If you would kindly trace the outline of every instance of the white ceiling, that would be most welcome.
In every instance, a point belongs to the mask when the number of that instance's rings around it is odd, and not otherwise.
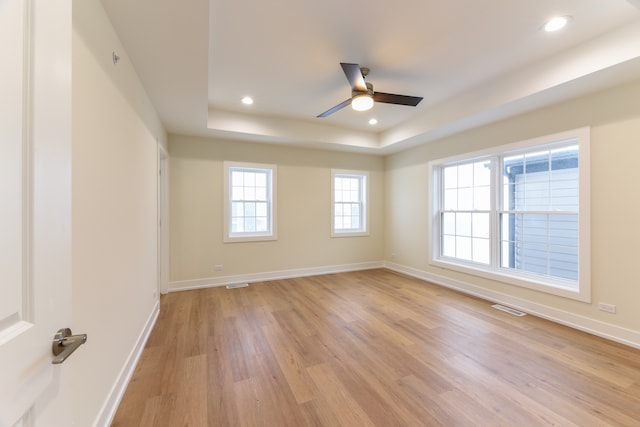
[[[101,0],[168,132],[386,153],[572,97],[640,77],[640,0],[447,0],[405,0],[401,2],[353,0],[182,0]],[[350,97],[350,87],[338,63],[353,62],[372,69],[367,79],[378,91],[425,97],[418,108],[377,103],[371,111],[358,113],[347,107],[321,120],[315,116]],[[547,19],[558,14],[571,16],[570,24],[558,33],[546,33],[541,29]],[[248,94],[256,101],[248,108],[239,101]],[[379,120],[374,127],[367,123],[372,116]]]

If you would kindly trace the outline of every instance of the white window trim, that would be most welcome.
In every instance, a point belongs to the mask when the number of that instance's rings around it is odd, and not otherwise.
[[[432,265],[550,294],[589,303],[591,302],[591,249],[590,232],[591,228],[590,213],[590,127],[585,127],[568,131],[456,156],[431,161],[428,165],[431,184],[428,188],[428,238],[431,243],[428,247],[428,262]],[[495,268],[495,266],[485,267],[461,261],[446,260],[439,257],[440,243],[440,235],[437,199],[440,189],[438,169],[441,165],[455,162],[472,161],[514,151],[528,149],[537,146],[558,143],[577,138],[579,142],[579,157],[578,161],[579,173],[579,269],[578,290],[572,289],[574,284],[559,279],[545,278],[531,274],[522,273],[512,274],[504,269]],[[498,228],[492,218],[492,239],[498,239]],[[496,261],[498,244],[492,244],[492,259]],[[492,191],[492,206],[495,206],[495,191]],[[493,185],[499,185],[496,181],[499,177],[493,176]]]
[[[238,242],[272,241],[277,239],[277,166],[273,164],[264,164],[240,162],[223,161],[223,178],[224,222],[223,240],[225,243]],[[271,229],[270,233],[260,233],[237,235],[231,234],[231,214],[230,191],[230,176],[229,172],[231,168],[263,169],[267,169],[271,170],[271,180],[270,209]]]
[[[369,173],[366,171],[331,169],[331,237],[346,237],[369,236]],[[364,191],[362,192],[363,202],[363,207],[364,211],[362,215],[362,226],[359,231],[349,230],[345,231],[337,230],[335,228],[335,179],[337,175],[350,175],[364,178]]]

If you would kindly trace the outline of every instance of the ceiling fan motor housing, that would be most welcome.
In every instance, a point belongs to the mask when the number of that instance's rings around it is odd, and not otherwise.
[[[373,96],[374,92],[372,83],[366,82],[367,89],[366,93],[365,91],[361,91],[354,88],[353,90],[352,88],[352,97],[357,95],[366,94]]]

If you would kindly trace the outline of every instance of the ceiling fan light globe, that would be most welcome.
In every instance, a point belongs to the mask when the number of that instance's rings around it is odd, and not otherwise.
[[[373,98],[368,94],[360,94],[353,97],[351,103],[352,109],[356,111],[366,111],[372,108],[374,104]]]

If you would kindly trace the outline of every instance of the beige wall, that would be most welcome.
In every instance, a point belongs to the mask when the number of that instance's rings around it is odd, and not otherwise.
[[[636,245],[640,238],[640,227],[636,220],[640,205],[636,186],[640,179],[640,169],[635,165],[640,154],[640,82],[570,101],[437,141],[382,158],[368,155],[300,149],[285,146],[170,135],[171,282],[177,287],[204,286],[253,275],[259,278],[273,272],[318,269],[338,265],[383,262],[394,268],[461,288],[485,297],[500,300],[561,322],[640,346],[640,317],[637,310],[640,292],[634,264],[640,252]],[[592,303],[584,303],[432,266],[428,261],[427,192],[429,181],[427,163],[432,160],[560,132],[586,126],[591,126]],[[279,240],[275,242],[243,243],[222,243],[222,164],[224,160],[278,164],[278,196]],[[358,169],[371,171],[371,235],[367,237],[331,239],[330,234],[330,168]],[[610,314],[597,310],[598,301],[617,305],[617,314]],[[224,271],[214,271],[214,265],[224,265]]]
[[[638,186],[640,182],[640,101],[640,82],[578,99],[438,141],[390,156],[386,160],[386,240],[385,259],[401,266],[481,288],[481,293],[496,293],[552,310],[557,315],[587,325],[591,319],[600,330],[608,324],[640,334],[640,312],[637,305],[640,300],[640,283],[637,273],[637,265],[640,255],[640,224],[638,220],[640,205]],[[429,265],[427,233],[428,202],[426,189],[429,184],[427,164],[432,160],[576,128],[585,126],[592,126],[591,142],[592,298],[592,304],[578,302],[459,273]],[[597,310],[597,302],[616,304],[618,314],[609,314]]]
[[[384,160],[376,156],[295,148],[284,146],[171,135],[169,139],[170,169],[170,224],[171,257],[170,279],[175,288],[176,281],[199,280],[206,285],[207,279],[232,280],[240,276],[382,261],[383,256]],[[245,162],[277,164],[277,197],[278,241],[223,243],[223,164],[224,160]],[[331,238],[330,227],[331,168],[362,170],[370,171],[370,236]],[[214,265],[223,265],[223,271],[214,271]]]
[[[162,143],[166,136],[142,87],[99,2],[95,0],[73,2],[72,161],[72,234],[73,332],[88,334],[88,342],[70,358],[74,371],[74,425],[91,426],[102,413],[103,405],[113,404],[113,390],[123,371],[140,335],[157,304],[157,254],[156,221],[157,137]],[[116,67],[112,62],[112,51],[116,51],[122,58]]]

